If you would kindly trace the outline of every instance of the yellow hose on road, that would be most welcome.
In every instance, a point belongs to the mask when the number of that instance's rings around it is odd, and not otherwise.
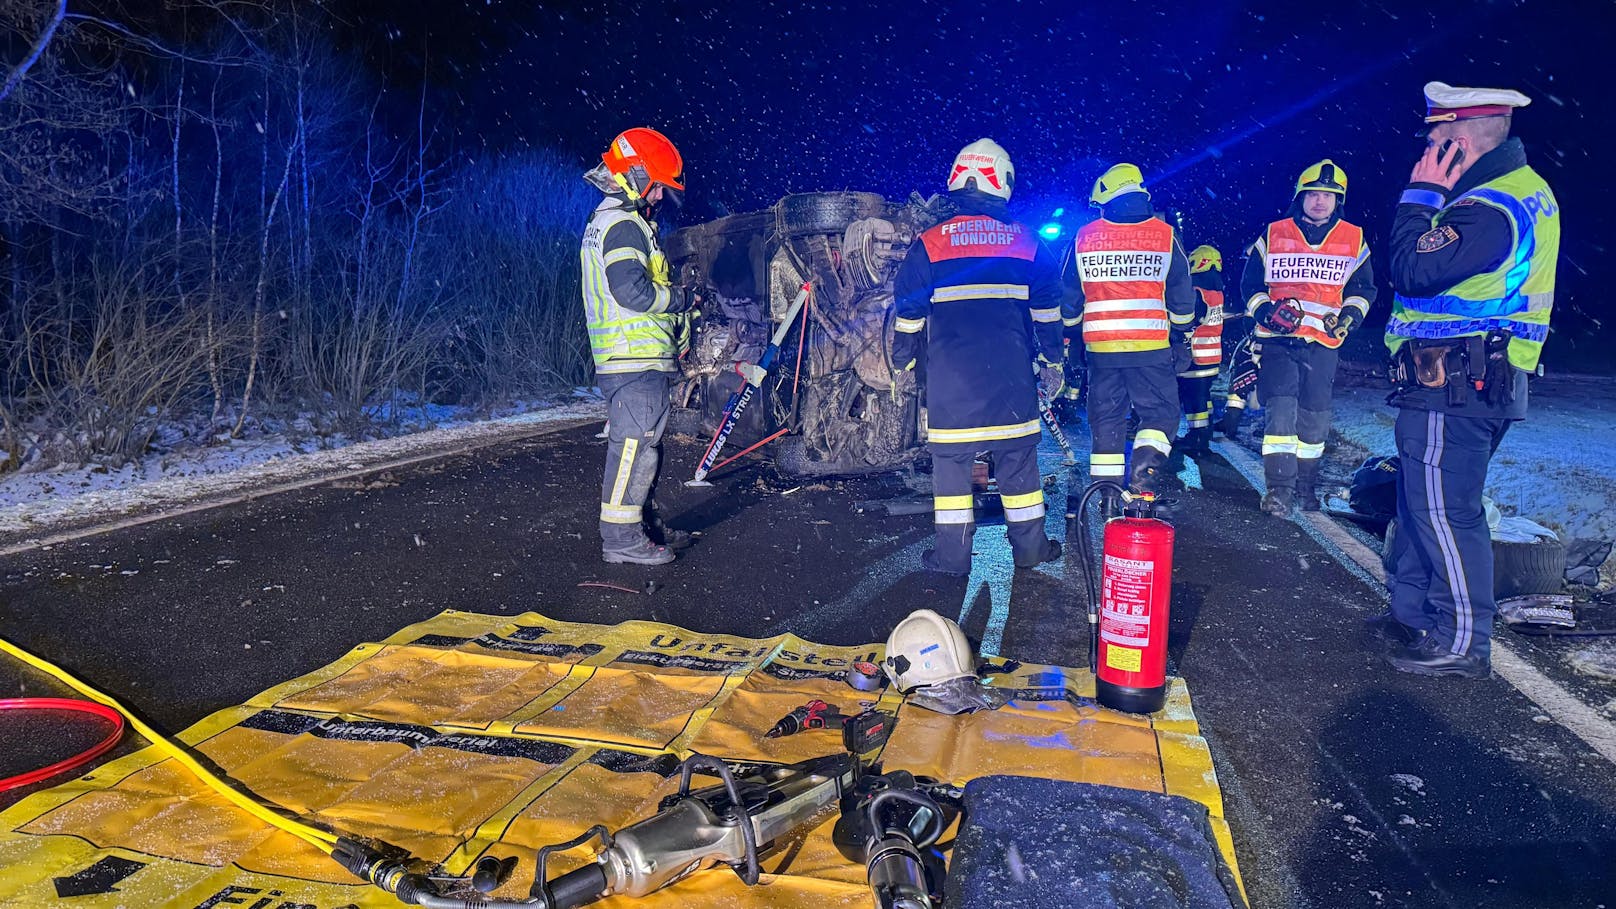
[[[336,834],[322,830],[285,816],[206,768],[182,745],[155,731],[116,700],[81,681],[59,667],[0,638],[0,651],[62,682],[88,699],[116,710],[126,718],[131,728],[168,756],[182,765],[204,783],[240,808],[261,820],[301,839],[325,854],[330,855],[338,839]]]

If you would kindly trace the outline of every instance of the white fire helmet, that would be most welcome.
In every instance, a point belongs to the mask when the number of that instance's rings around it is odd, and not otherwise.
[[[978,190],[1009,201],[1014,185],[1014,167],[1008,154],[1000,145],[988,138],[982,138],[968,145],[959,152],[954,161],[947,184],[948,191],[953,191],[973,187]]]
[[[938,684],[956,679],[974,676],[974,656],[965,635],[956,623],[929,609],[919,609],[910,614],[893,629],[886,643],[886,657],[881,665],[900,692],[907,693],[916,688]]]

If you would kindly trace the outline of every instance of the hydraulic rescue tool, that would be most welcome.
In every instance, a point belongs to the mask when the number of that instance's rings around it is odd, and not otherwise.
[[[1090,667],[1096,678],[1097,699],[1103,706],[1134,713],[1151,713],[1161,709],[1166,698],[1166,660],[1174,533],[1173,526],[1155,516],[1155,496],[1150,493],[1133,494],[1116,483],[1102,480],[1089,485],[1078,506],[1078,529],[1087,534],[1086,508],[1093,495],[1107,489],[1121,496],[1125,502],[1123,515],[1105,522],[1102,537],[1103,570],[1098,576],[1093,565],[1093,555],[1088,545],[1081,546],[1088,597],[1088,618],[1090,626]]]
[[[935,844],[958,813],[962,791],[930,780],[921,780],[902,770],[883,774],[874,773],[861,776],[842,799],[841,814],[832,832],[833,841],[846,859],[864,864],[877,909],[929,909],[941,905],[945,863]]]
[[[1041,418],[1063,453],[1063,462],[1067,465],[1075,465],[1077,461],[1073,448],[1060,423],[1045,393],[1040,387],[1038,391],[1038,407]]]
[[[783,342],[812,291],[812,283],[804,283],[785,314],[768,345],[756,364],[738,364],[737,369],[743,380],[742,387],[732,394],[725,406],[723,417],[691,480],[687,485],[701,485],[714,466],[724,445],[753,396],[763,383],[778,356]]]
[[[705,868],[727,865],[749,886],[759,882],[761,853],[783,838],[816,825],[833,814],[859,775],[857,759],[851,754],[838,754],[789,765],[731,765],[715,757],[695,754],[681,765],[680,791],[662,801],[657,814],[612,833],[598,824],[576,838],[538,850],[534,881],[525,900],[486,897],[514,871],[515,860],[484,856],[471,876],[450,876],[391,847],[343,837],[332,855],[354,874],[395,894],[403,903],[438,909],[526,906],[541,909],[573,909],[613,896],[644,897]],[[601,851],[591,863],[549,880],[549,857],[599,840]],[[692,776],[697,772],[721,779],[718,785],[692,790]]]

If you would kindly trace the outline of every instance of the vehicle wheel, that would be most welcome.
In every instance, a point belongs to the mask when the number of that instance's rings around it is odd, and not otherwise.
[[[878,194],[854,192],[808,193],[785,196],[776,204],[777,222],[780,232],[788,236],[798,236],[814,234],[832,234],[841,235],[852,222],[869,217],[880,217],[884,211],[884,199]]]
[[[810,464],[805,440],[799,435],[788,435],[780,441],[774,452],[774,462],[777,469],[782,473],[793,476],[802,476],[808,472]]]
[[[699,436],[703,435],[703,412],[698,408],[673,407],[670,411],[665,430],[666,434]]]
[[[1509,542],[1495,540],[1493,544],[1494,564],[1494,595],[1499,599],[1531,594],[1551,594],[1563,592],[1566,562],[1565,547],[1560,541],[1542,540],[1530,543]]]

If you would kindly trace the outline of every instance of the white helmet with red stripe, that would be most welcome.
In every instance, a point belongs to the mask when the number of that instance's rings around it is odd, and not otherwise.
[[[982,138],[964,147],[955,158],[946,187],[951,191],[973,188],[1005,200],[1010,199],[1014,184],[1014,167],[1008,154],[1000,145],[988,138]]]

